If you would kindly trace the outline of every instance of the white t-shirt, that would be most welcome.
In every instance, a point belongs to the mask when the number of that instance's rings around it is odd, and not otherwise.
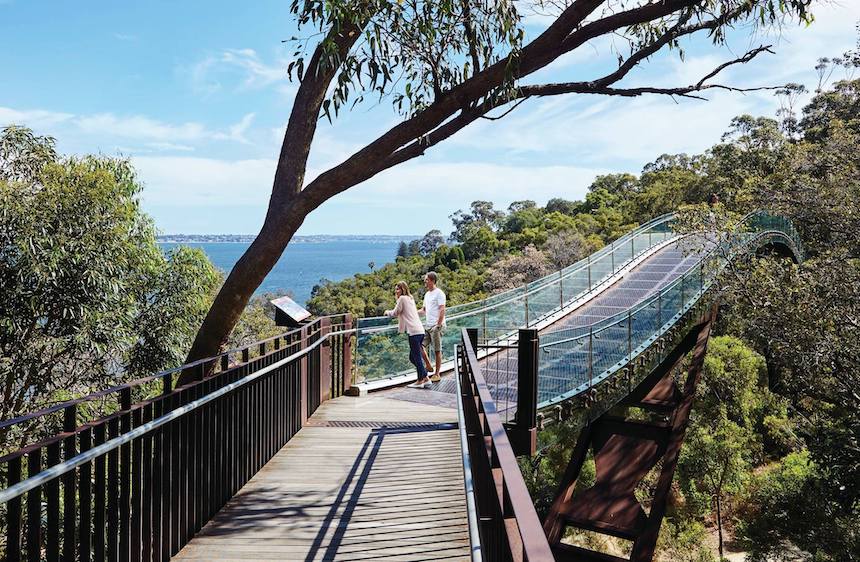
[[[441,307],[446,304],[446,297],[444,292],[437,287],[430,291],[426,292],[423,298],[423,302],[426,315],[426,325],[428,328],[436,325],[440,315]],[[446,326],[446,322],[443,318],[443,326]]]

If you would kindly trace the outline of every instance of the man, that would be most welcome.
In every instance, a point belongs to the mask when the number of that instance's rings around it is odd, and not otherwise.
[[[423,342],[423,358],[428,372],[432,370],[434,374],[430,377],[430,381],[437,382],[441,379],[440,372],[442,360],[441,339],[443,330],[446,325],[445,316],[446,294],[437,287],[437,274],[431,270],[423,277],[426,290],[423,300],[423,307],[418,313],[426,315],[425,324],[425,336]],[[431,345],[435,354],[435,370],[431,365],[429,354]]]

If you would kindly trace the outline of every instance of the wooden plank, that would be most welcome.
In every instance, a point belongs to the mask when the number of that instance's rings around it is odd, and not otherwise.
[[[379,559],[469,561],[469,541],[456,410],[373,395],[361,397],[342,397],[323,403],[306,426],[301,429],[174,558],[178,560],[375,560]],[[353,427],[327,426],[322,422],[357,422]],[[421,425],[398,427],[397,423]]]

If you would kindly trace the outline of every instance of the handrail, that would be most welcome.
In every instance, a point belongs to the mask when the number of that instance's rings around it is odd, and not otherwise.
[[[668,222],[674,219],[676,213],[666,213],[647,222],[630,231],[616,240],[584,258],[568,266],[529,283],[476,301],[472,301],[446,308],[446,319],[453,320],[473,316],[512,302],[525,296],[533,295],[550,284],[559,281],[586,270],[595,261],[613,252],[649,229],[659,224]],[[361,333],[378,333],[396,329],[396,324],[389,324],[390,318],[383,316],[361,317],[357,322],[387,322],[381,325],[359,328]],[[457,310],[470,306],[479,305],[479,303],[489,303],[458,313]]]
[[[542,343],[540,347],[544,350],[564,344],[588,344],[589,381],[538,404],[538,408],[545,409],[590,390],[639,355],[643,348],[665,333],[676,320],[675,316],[682,315],[694,305],[710,288],[719,272],[726,266],[724,262],[705,276],[705,264],[716,257],[730,261],[738,253],[757,241],[769,237],[777,236],[784,240],[801,259],[803,252],[799,237],[790,222],[778,216],[770,215],[765,211],[758,210],[747,214],[738,223],[755,229],[754,221],[760,218],[767,220],[775,219],[781,221],[778,229],[767,223],[761,231],[741,231],[737,235],[719,242],[673,281],[649,297],[626,310],[591,324],[544,334],[544,338],[553,334],[580,332],[560,340]],[[642,343],[629,341],[633,337],[629,329],[627,345],[621,356],[621,360],[604,371],[591,373],[591,369],[598,355],[594,348],[593,340],[599,338],[602,332],[636,320],[636,314],[648,308],[661,310],[660,303],[670,301],[669,296],[680,289],[681,300],[679,311],[659,319],[655,332]],[[683,291],[689,284],[691,276],[699,277],[691,294],[685,295]],[[722,249],[729,249],[728,257],[716,254]]]
[[[473,477],[471,466],[471,458],[468,445],[468,440],[463,403],[463,392],[457,392],[458,429],[460,442],[461,456],[464,479],[464,485],[467,507],[467,515],[470,544],[470,554],[472,562],[482,562],[481,543],[479,528],[480,517],[478,516],[476,504]],[[457,369],[457,380],[458,388],[462,388],[461,375]]]
[[[586,330],[591,327],[598,327],[597,330],[602,330],[625,319],[629,313],[641,310],[652,304],[662,296],[681,283],[683,279],[695,269],[701,267],[704,262],[713,257],[719,247],[714,247],[703,255],[701,259],[691,265],[673,281],[646,299],[623,311],[589,325],[580,326],[576,329]],[[756,232],[752,238],[743,242],[744,246],[768,235],[781,235],[792,242],[797,243],[788,233],[777,230],[766,230]],[[542,344],[542,348],[549,347],[572,341],[587,336],[583,334],[566,339]],[[545,335],[566,331],[569,329],[562,329],[554,332],[549,332]],[[802,255],[802,250],[797,246],[798,253]],[[750,212],[744,219],[755,214]]]
[[[10,487],[0,490],[0,504],[6,503],[89,462],[134,440],[230,392],[247,384],[280,367],[298,359],[320,346],[331,337],[354,333],[354,329],[330,332],[305,348],[223,387],[136,428],[51,467]]]
[[[0,421],[0,430],[38,418],[59,412],[69,407],[91,402],[98,399],[127,390],[133,389],[189,369],[216,362],[223,357],[228,357],[233,354],[240,353],[276,340],[280,340],[301,332],[303,328],[296,328],[268,338],[253,342],[247,345],[223,351],[216,355],[204,358],[159,372],[154,374],[92,393],[85,396],[64,401],[24,415]],[[337,314],[316,318],[315,322],[325,318],[332,318],[345,317],[345,314]],[[356,329],[352,328],[351,333],[355,333]]]
[[[483,508],[489,512],[478,514],[482,518],[490,517],[500,533],[507,536],[508,552],[513,553],[513,558],[531,562],[553,562],[554,558],[520,470],[513,450],[481,370],[468,330],[464,328],[461,333],[465,372],[470,380],[461,379],[461,394],[478,400],[464,400],[469,407],[469,416],[464,415],[467,434],[474,440],[473,449],[489,456],[480,460],[486,472],[476,475],[483,491],[484,505],[478,504],[478,509]],[[513,531],[517,532],[518,540],[508,535]]]

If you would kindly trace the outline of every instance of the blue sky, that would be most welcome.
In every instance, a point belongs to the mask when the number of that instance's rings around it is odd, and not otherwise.
[[[286,0],[240,3],[225,1],[132,1],[0,0],[0,126],[15,122],[56,137],[61,151],[71,153],[98,152],[131,156],[145,186],[142,203],[163,233],[255,233],[263,221],[276,157],[296,86],[284,76],[291,51],[281,42],[295,33]],[[662,153],[699,152],[716,142],[733,116],[745,113],[772,115],[777,103],[770,93],[741,94],[716,91],[707,102],[656,97],[629,99],[576,96],[530,101],[499,122],[480,121],[421,158],[388,171],[334,198],[308,217],[299,234],[417,234],[436,228],[450,232],[449,214],[476,199],[492,200],[500,209],[517,199],[582,198],[595,174],[617,171],[637,172]],[[696,81],[717,64],[760,44],[773,44],[776,53],[725,73],[721,82],[745,86],[799,82],[814,88],[818,78],[813,68],[818,57],[838,55],[856,44],[855,24],[860,18],[860,1],[842,0],[821,5],[810,28],[789,26],[774,35],[750,37],[748,30],[735,30],[729,49],[718,51],[699,38],[687,43],[688,56],[682,64],[674,54],[656,56],[627,78],[625,84],[685,85]],[[309,177],[338,162],[399,119],[386,102],[366,105],[319,128],[310,160]],[[535,80],[558,81],[596,77],[615,68],[611,45],[605,40],[590,44],[543,70]],[[529,31],[540,30],[540,18],[530,17]]]

